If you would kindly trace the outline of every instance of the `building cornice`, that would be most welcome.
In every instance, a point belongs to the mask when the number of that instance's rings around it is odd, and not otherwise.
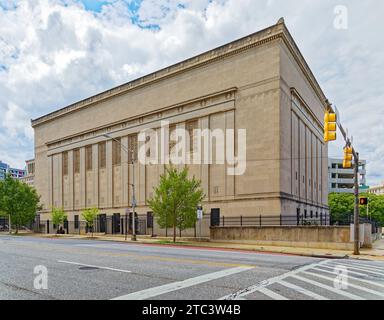
[[[327,100],[319,85],[305,60],[289,32],[285,24],[283,19],[280,19],[277,24],[260,31],[204,53],[170,66],[132,81],[75,103],[31,121],[32,127],[36,127],[47,122],[95,104],[146,86],[166,79],[187,71],[197,68],[259,46],[278,40],[282,39],[294,57],[315,92],[322,103],[326,106]]]

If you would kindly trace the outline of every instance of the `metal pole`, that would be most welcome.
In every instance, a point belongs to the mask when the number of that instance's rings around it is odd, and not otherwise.
[[[12,234],[12,230],[11,219],[11,215],[9,215],[8,228],[9,226],[9,234]]]
[[[355,197],[354,216],[354,255],[360,255],[360,238],[359,240],[360,233],[359,235],[360,230],[359,211],[359,154],[355,152],[354,158],[355,162],[355,166],[354,171],[355,171],[354,182],[354,193]]]
[[[135,198],[135,166],[134,159],[132,159],[133,170],[132,179],[132,189],[133,193],[132,198],[132,226],[133,228],[131,241],[136,241],[137,240],[136,235],[135,216],[136,199]]]

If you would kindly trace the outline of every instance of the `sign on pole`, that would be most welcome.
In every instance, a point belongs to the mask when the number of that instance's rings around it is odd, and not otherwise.
[[[197,209],[197,218],[198,220],[202,220],[203,218],[203,209],[200,205]]]

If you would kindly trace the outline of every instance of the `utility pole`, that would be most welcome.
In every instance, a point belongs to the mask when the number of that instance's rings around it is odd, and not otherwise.
[[[354,194],[355,198],[354,213],[354,255],[360,255],[360,234],[359,207],[359,153],[355,152],[354,153],[354,160],[355,164],[354,171]]]

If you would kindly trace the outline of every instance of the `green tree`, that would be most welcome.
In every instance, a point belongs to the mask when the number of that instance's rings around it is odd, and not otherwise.
[[[52,221],[55,226],[56,224],[58,229],[65,223],[63,222],[67,220],[67,216],[63,208],[53,208],[52,211]]]
[[[183,230],[193,227],[196,223],[197,217],[196,211],[197,207],[205,197],[204,193],[201,187],[201,181],[196,180],[194,176],[191,180],[188,177],[188,169],[184,169],[180,171],[173,167],[167,167],[165,174],[160,177],[160,184],[154,191],[154,197],[147,202],[156,217],[159,219],[157,221],[161,228],[173,228],[173,242],[176,242],[176,229],[177,227]]]
[[[39,197],[35,189],[19,181],[14,179],[9,175],[7,175],[4,181],[0,181],[0,212],[10,217],[11,221],[11,225],[15,228],[15,233],[17,234],[20,228],[33,222],[37,211],[40,209],[39,204]]]
[[[92,232],[92,238],[93,236],[94,222],[97,217],[99,213],[99,212],[98,208],[88,208],[84,210],[83,209],[82,216],[83,218],[86,222],[88,227],[91,228]]]
[[[349,217],[354,213],[354,194],[332,193],[329,196],[329,201],[330,213],[333,221],[348,221]],[[362,193],[359,197],[368,197],[369,199],[368,213],[371,218],[380,223],[384,226],[384,195],[378,195]],[[367,206],[360,206],[360,217],[366,217],[367,213]]]

